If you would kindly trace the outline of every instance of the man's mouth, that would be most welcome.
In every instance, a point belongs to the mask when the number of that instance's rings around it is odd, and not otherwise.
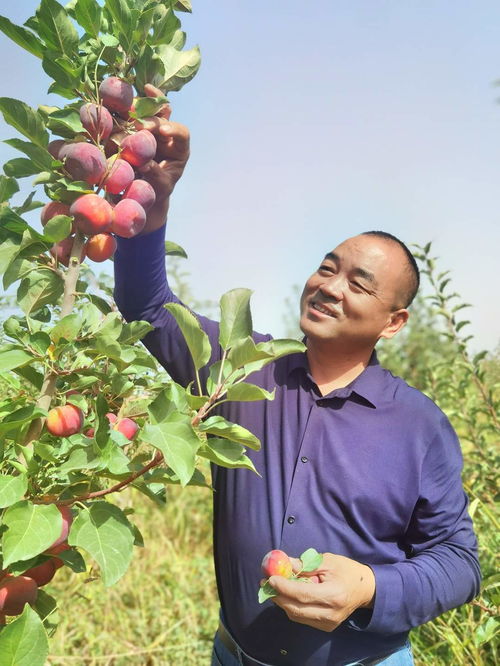
[[[338,316],[337,313],[320,303],[312,300],[311,305],[312,309],[313,309],[321,313],[334,318]]]

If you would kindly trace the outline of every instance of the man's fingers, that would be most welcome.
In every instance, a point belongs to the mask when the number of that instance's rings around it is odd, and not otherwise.
[[[153,97],[158,97],[164,95],[163,91],[149,83],[146,83],[144,87],[144,91],[146,94],[146,96]]]
[[[306,582],[289,579],[279,576],[273,576],[269,579],[269,583],[279,594],[304,604],[310,603],[314,597],[314,592],[309,588],[318,587],[312,583],[310,584]]]

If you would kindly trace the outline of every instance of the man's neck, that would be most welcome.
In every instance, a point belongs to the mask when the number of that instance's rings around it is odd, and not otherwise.
[[[364,371],[370,360],[373,350],[363,351],[338,351],[330,346],[320,344],[307,339],[307,356],[311,374],[322,395],[326,395],[335,389],[345,387]]]

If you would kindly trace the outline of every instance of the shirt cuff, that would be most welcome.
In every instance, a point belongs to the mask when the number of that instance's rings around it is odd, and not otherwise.
[[[402,616],[404,614],[403,599],[403,580],[397,567],[393,564],[384,564],[382,565],[370,565],[375,576],[376,586],[374,605],[372,611],[371,617],[365,626],[357,626],[357,621],[353,626],[365,631],[383,634],[392,634],[400,631]]]

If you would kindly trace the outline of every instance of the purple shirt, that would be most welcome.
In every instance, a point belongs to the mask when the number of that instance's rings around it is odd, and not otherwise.
[[[261,476],[249,471],[213,467],[214,499],[214,555],[219,595],[225,623],[244,651],[260,661],[285,666],[335,666],[366,658],[381,657],[405,643],[409,629],[471,599],[478,592],[480,577],[475,538],[460,477],[462,462],[459,441],[446,417],[432,401],[380,366],[374,353],[369,366],[349,385],[322,396],[310,374],[305,354],[292,354],[251,375],[250,381],[268,390],[276,389],[274,401],[223,404],[219,414],[250,429],[263,442],[261,451],[247,451]],[[271,549],[281,549],[296,557],[310,547],[350,557],[372,567],[377,582],[374,610],[359,610],[333,632],[324,632],[293,622],[270,601],[260,606],[257,600],[262,556]],[[193,379],[192,363],[181,333],[162,304],[176,299],[166,281],[162,229],[131,240],[120,239],[115,257],[116,301],[126,320],[147,320],[156,327],[143,342],[176,381],[184,385]],[[220,357],[217,323],[200,316],[200,322],[212,341],[212,362]],[[271,339],[255,333],[256,341]]]

